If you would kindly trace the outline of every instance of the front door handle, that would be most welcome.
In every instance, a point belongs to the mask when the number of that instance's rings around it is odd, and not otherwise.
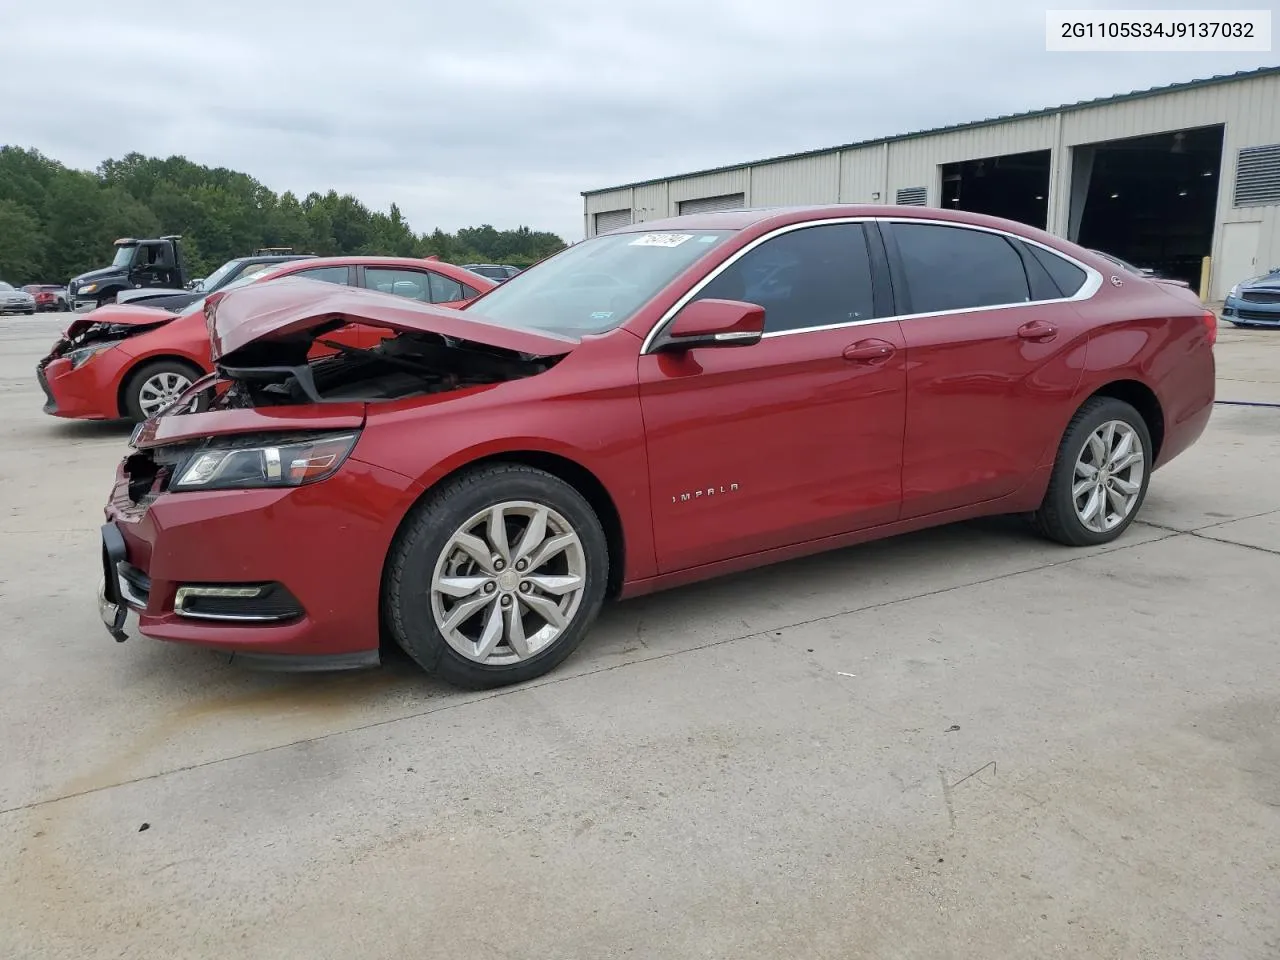
[[[845,360],[856,363],[872,364],[881,363],[889,359],[897,350],[891,342],[879,339],[866,339],[854,343],[845,348],[842,355]]]
[[[1046,321],[1040,320],[1032,320],[1018,328],[1017,334],[1021,339],[1038,342],[1051,340],[1056,337],[1058,330],[1056,326]]]

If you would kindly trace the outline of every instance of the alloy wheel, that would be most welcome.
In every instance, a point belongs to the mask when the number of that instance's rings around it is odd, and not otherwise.
[[[138,400],[140,408],[145,417],[150,417],[172,404],[193,382],[182,374],[170,371],[158,373],[144,381],[139,391]]]
[[[586,589],[586,559],[581,538],[564,516],[548,506],[530,501],[506,501],[481,510],[460,526],[448,540],[434,568],[430,588],[431,607],[436,626],[450,647],[468,660],[492,666],[510,665],[534,657],[554,643],[574,621]]]
[[[1131,425],[1121,420],[1109,420],[1090,433],[1076,459],[1071,494],[1077,517],[1086,528],[1095,533],[1106,533],[1125,521],[1136,507],[1142,491],[1145,466],[1145,453],[1141,437]]]

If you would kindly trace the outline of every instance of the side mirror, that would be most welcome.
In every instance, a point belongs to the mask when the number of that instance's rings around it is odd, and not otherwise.
[[[707,299],[692,302],[681,310],[660,340],[658,346],[662,350],[683,350],[705,347],[737,347],[754,345],[760,341],[764,333],[765,308],[755,304],[731,300]]]

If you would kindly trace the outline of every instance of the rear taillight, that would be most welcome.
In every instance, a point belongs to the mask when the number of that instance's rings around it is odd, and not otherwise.
[[[1206,310],[1203,314],[1202,318],[1206,328],[1206,334],[1209,345],[1212,346],[1216,343],[1218,324],[1218,319],[1216,314],[1212,311]]]

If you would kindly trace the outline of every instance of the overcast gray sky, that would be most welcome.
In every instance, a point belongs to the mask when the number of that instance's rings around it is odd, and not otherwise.
[[[897,0],[872,6],[833,0],[538,0],[479,0],[450,4],[394,0],[365,5],[333,0],[225,0],[197,5],[179,0],[148,6],[88,0],[6,4],[0,77],[0,141],[31,147],[81,169],[133,150],[244,170],[275,190],[351,192],[376,209],[397,201],[416,231],[491,223],[500,228],[524,224],[577,240],[582,233],[582,190],[985,117],[1278,63],[1280,54],[1070,54],[1045,52],[1044,7],[1131,9],[1138,4],[1029,3],[1018,0]],[[1227,4],[1163,2],[1160,7],[1277,9],[1276,0]]]

